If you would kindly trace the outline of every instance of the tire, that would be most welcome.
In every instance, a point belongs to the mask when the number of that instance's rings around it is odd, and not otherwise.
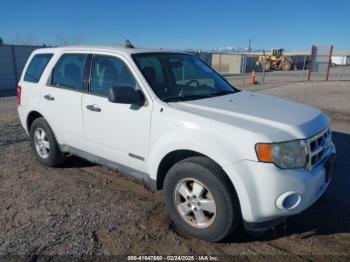
[[[34,153],[39,162],[46,166],[51,167],[57,166],[64,162],[65,158],[63,153],[60,150],[56,139],[52,130],[46,120],[42,117],[35,119],[31,126],[30,131],[30,136],[31,146]]]
[[[291,64],[288,62],[286,62],[282,64],[282,67],[283,71],[289,71],[291,68]]]
[[[196,238],[212,242],[220,241],[232,235],[238,229],[241,224],[241,213],[238,198],[235,190],[230,181],[220,166],[211,160],[205,157],[192,157],[181,161],[174,165],[168,172],[165,178],[163,192],[165,201],[165,205],[170,217],[179,229],[186,234]],[[185,186],[187,186],[187,193],[192,194],[187,200],[180,192],[184,193]],[[202,194],[197,194],[201,185],[204,189]],[[203,220],[200,214],[203,214],[207,218]],[[183,210],[181,214],[178,210]],[[193,195],[197,195],[195,199]],[[212,202],[214,202],[214,209],[212,203]],[[195,217],[195,209],[197,215]],[[197,189],[193,190],[194,186]]]

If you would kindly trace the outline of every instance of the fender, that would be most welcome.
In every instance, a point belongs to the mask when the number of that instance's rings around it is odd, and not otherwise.
[[[28,125],[28,118],[31,113],[36,112],[43,116],[43,117],[49,125],[51,129],[53,132],[58,144],[60,145],[64,144],[64,142],[61,136],[59,136],[55,129],[55,127],[50,120],[46,117],[45,113],[41,112],[38,108],[35,108],[29,112],[25,114],[25,125],[27,133],[29,134]]]
[[[190,150],[199,153],[208,157],[220,165],[227,175],[235,188],[241,206],[250,207],[249,202],[249,195],[239,174],[238,170],[235,169],[234,163],[242,161],[237,151],[240,147],[234,148],[232,144],[224,137],[219,137],[212,135],[214,134],[200,132],[193,130],[184,129],[182,130],[173,130],[160,138],[157,141],[152,147],[152,151],[150,152],[149,165],[150,170],[149,174],[152,180],[156,180],[159,165],[163,158],[168,154],[174,151],[181,150]],[[245,217],[252,217],[250,208],[247,208],[242,211]]]
[[[151,146],[148,161],[148,172],[152,179],[156,179],[158,167],[162,159],[169,153],[176,150],[189,150],[197,152],[207,156],[214,160],[222,167],[231,163],[244,159],[256,159],[255,144],[251,141],[256,141],[257,134],[244,130],[239,127],[228,125],[224,123],[185,111],[181,111],[166,104],[163,104],[158,101],[154,101],[151,126],[150,144]],[[234,134],[240,134],[239,137]]]
[[[241,159],[242,155],[238,154],[239,150],[239,147],[234,147],[234,140],[229,141],[223,137],[219,137],[215,134],[196,130],[187,128],[185,129],[173,129],[160,137],[156,141],[152,141],[152,145],[149,158],[149,173],[152,179],[156,179],[158,167],[163,158],[169,153],[178,150],[189,150],[197,152],[206,156],[212,159],[222,167]]]

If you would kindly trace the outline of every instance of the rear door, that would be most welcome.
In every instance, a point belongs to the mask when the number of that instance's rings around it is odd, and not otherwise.
[[[81,106],[83,92],[86,87],[84,81],[85,70],[88,59],[88,54],[80,53],[65,53],[62,54],[52,71],[51,77],[41,90],[41,110],[54,130],[61,144],[65,144],[77,148],[81,148],[83,137],[84,136],[82,115]]]
[[[149,146],[149,142],[151,111],[151,106],[147,102],[141,106],[137,105],[115,103],[109,102],[107,96],[108,88],[118,86],[126,89],[131,88],[136,89],[140,87],[125,59],[121,56],[94,55],[91,64],[91,71],[89,92],[83,95],[82,107],[86,141],[87,151],[98,156],[129,167],[145,172]]]

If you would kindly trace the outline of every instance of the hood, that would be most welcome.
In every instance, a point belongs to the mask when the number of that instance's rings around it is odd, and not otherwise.
[[[301,104],[280,98],[262,94],[243,91],[228,95],[184,102],[170,103],[175,108],[231,125],[240,128],[267,136],[273,141],[277,142],[311,137],[326,128],[329,124],[329,119],[324,113],[317,109]]]

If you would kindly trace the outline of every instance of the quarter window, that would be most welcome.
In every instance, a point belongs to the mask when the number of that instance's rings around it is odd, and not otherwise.
[[[132,74],[126,65],[122,60],[113,57],[96,55],[93,59],[91,73],[91,77],[90,92],[98,95],[107,96],[108,90],[111,87],[136,88],[136,82]]]
[[[60,59],[56,65],[53,71],[52,78],[52,84],[54,85],[67,87],[69,88],[81,90],[83,87],[83,79],[85,66],[87,55],[85,54],[64,54]]]
[[[40,80],[42,74],[46,66],[50,60],[53,55],[51,54],[36,54],[32,59],[25,73],[24,77],[24,81],[36,83]]]

